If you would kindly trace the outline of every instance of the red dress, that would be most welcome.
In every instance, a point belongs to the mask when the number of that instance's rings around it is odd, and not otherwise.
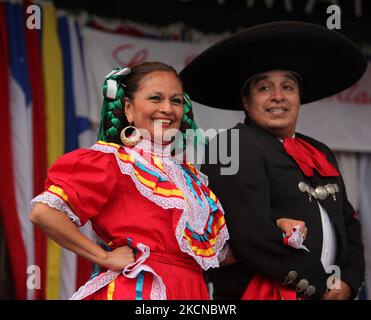
[[[228,234],[225,224],[223,210],[215,196],[206,186],[207,180],[190,164],[181,164],[172,158],[167,148],[157,147],[144,140],[133,148],[98,141],[91,149],[80,149],[63,156],[49,169],[45,192],[32,201],[46,203],[50,206],[65,212],[78,225],[83,225],[90,219],[94,230],[104,243],[113,248],[126,244],[132,246],[136,253],[135,262],[129,265],[121,272],[105,271],[89,281],[74,294],[73,299],[209,299],[209,295],[203,276],[203,270],[218,266],[218,259],[228,238]]]

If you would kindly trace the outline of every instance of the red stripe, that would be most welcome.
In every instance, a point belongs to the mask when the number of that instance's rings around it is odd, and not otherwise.
[[[76,288],[78,288],[85,284],[89,279],[91,274],[92,268],[92,263],[84,258],[80,256],[77,256],[77,267],[76,284]]]
[[[32,30],[28,29],[25,24],[25,36],[28,67],[31,88],[32,100],[33,135],[33,160],[34,182],[33,184],[34,196],[40,194],[44,189],[44,182],[46,178],[47,166],[46,141],[46,133],[43,82],[40,46],[37,29]],[[46,236],[36,227],[34,227],[35,255],[35,264],[39,266],[41,270],[41,290],[35,290],[34,299],[45,299],[46,277]],[[32,4],[29,0],[25,0],[24,5],[25,9]],[[27,21],[28,16],[25,11],[25,21]]]
[[[2,128],[0,138],[0,142],[2,153],[0,160],[0,174],[1,178],[0,189],[0,213],[3,220],[4,229],[9,253],[16,296],[17,299],[27,299],[26,284],[26,271],[27,259],[26,252],[21,232],[16,205],[15,188],[13,179],[12,146],[12,139],[10,121],[9,76],[8,69],[9,64],[7,36],[8,35],[4,2],[0,2],[0,65],[2,66],[0,69],[0,119],[2,119]]]

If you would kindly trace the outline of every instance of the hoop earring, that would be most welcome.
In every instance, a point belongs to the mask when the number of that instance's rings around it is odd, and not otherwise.
[[[120,138],[124,145],[128,146],[132,146],[136,145],[141,137],[141,136],[138,129],[135,126],[129,125],[122,130],[120,134]],[[126,130],[128,129],[134,129],[131,136],[129,137],[126,136]]]

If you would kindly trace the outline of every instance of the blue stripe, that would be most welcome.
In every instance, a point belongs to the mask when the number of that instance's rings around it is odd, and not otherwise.
[[[214,212],[218,211],[218,208],[216,202],[207,194],[203,191],[202,191],[206,198],[208,202],[209,206],[211,210],[207,228],[204,233],[200,235],[194,232],[192,228],[191,229],[187,223],[186,227],[192,234],[192,238],[197,240],[200,241],[209,241],[209,236],[211,233],[212,229],[212,225],[214,218]],[[184,167],[180,164],[178,164],[182,171],[184,175],[187,185],[194,195],[202,207],[203,207],[203,203],[202,203],[200,198],[194,189],[192,185],[192,179],[195,181],[198,186],[201,186],[201,183],[197,178],[189,169]]]
[[[39,44],[39,49],[41,53],[42,51],[42,32],[43,34],[42,30],[42,26],[43,26],[41,22],[41,28],[36,30],[38,31],[37,32]],[[40,7],[39,5],[41,14],[41,20],[43,16],[42,10],[43,10],[41,5]]]
[[[92,266],[92,271],[91,275],[89,279],[90,280],[97,276],[101,271],[101,269],[102,269],[100,265],[96,263],[93,263]],[[112,250],[106,243],[99,241],[96,243],[106,251],[112,251]]]
[[[208,226],[204,234],[202,235],[200,235],[194,232],[188,225],[188,223],[186,226],[188,230],[192,232],[192,238],[196,239],[200,241],[204,240],[209,241],[209,236],[211,232],[212,224],[214,219],[214,215],[212,214],[211,214],[209,219]]]
[[[192,184],[192,181],[189,175],[186,175],[188,174],[184,172],[185,179],[189,189],[190,189],[194,196],[203,210],[204,206],[204,205],[201,199],[194,188]]]
[[[209,205],[211,209],[211,213],[212,212],[218,211],[218,206],[217,208],[216,202],[207,195],[205,194],[206,197]]]
[[[84,74],[86,74],[86,70],[84,56],[84,52],[83,39],[81,33],[80,27],[78,21],[75,21],[74,26],[75,30],[73,31],[76,32],[78,40],[80,56],[81,61]]]
[[[202,191],[206,198],[211,209],[211,212],[217,211],[218,209],[218,208],[215,201],[212,199],[211,198],[208,194],[203,191]],[[201,181],[187,168],[182,167],[184,166],[180,166],[183,171],[187,174],[195,181],[197,185],[201,187]]]
[[[144,275],[144,271],[142,271],[138,274],[137,278],[136,287],[136,300],[143,300],[143,293]]]
[[[91,124],[88,118],[79,116],[77,116],[76,119],[77,129],[77,133],[78,135],[83,132],[91,128]]]
[[[134,163],[137,167],[146,172],[149,173],[149,174],[154,176],[161,182],[167,181],[167,180],[161,177],[158,173],[147,168],[142,164],[136,161]]]
[[[137,254],[137,249],[133,247],[132,242],[132,238],[127,237],[129,238],[127,238],[128,244],[128,246],[132,249],[134,254],[134,258],[136,258]]]
[[[129,247],[132,248],[132,238],[130,238],[128,237],[127,239]]]
[[[99,265],[95,263],[93,263],[92,267],[92,271],[91,275],[89,279],[90,280],[96,277],[100,273],[101,269],[100,265]]]
[[[193,180],[197,182],[197,179],[195,179],[194,175],[189,171],[188,170],[186,171],[183,166],[180,165],[181,170],[182,169],[184,176],[185,179],[188,187],[192,192],[202,209],[204,208],[204,205],[201,199],[194,188],[193,189],[192,181],[192,177],[194,177],[194,179]]]
[[[20,72],[21,70],[20,81],[21,85],[26,97],[26,107],[30,106],[31,98],[31,89],[29,80],[29,76],[27,60],[26,41],[25,36],[24,27],[26,23],[24,19],[24,9],[23,5],[19,4],[20,5],[15,5],[16,10],[17,22],[18,36],[17,41],[19,45],[19,58],[21,59],[20,64]]]
[[[69,30],[71,34],[75,33],[77,38],[78,44],[78,57],[74,57],[77,58],[81,63],[81,67],[82,65],[84,80],[85,78],[85,63],[84,59],[83,50],[82,38],[80,29],[78,21],[74,21],[71,28]],[[76,120],[77,130],[77,134],[79,135],[85,131],[91,129],[92,125],[87,115],[83,116],[79,115],[81,116],[77,116]],[[72,57],[72,65],[74,64],[73,59]]]
[[[58,33],[60,41],[62,51],[63,61],[64,83],[64,94],[65,116],[65,152],[69,152],[78,148],[78,143],[77,124],[75,110],[75,105],[73,87],[72,64],[71,50],[70,41],[70,36],[67,17],[63,16],[57,18],[58,29]]]
[[[193,176],[195,181],[198,181],[190,171],[185,169],[181,164],[175,162],[179,167],[181,170],[186,181],[186,183],[188,187],[191,191],[195,197],[202,209],[204,208],[204,205],[200,197],[199,197],[192,184],[192,180],[191,176]]]
[[[187,225],[187,229],[191,231],[192,233],[192,238],[197,240],[201,242],[208,242],[209,240],[208,235],[206,234],[200,235],[196,233],[190,228]]]
[[[187,223],[186,227],[191,233],[192,231],[192,238],[202,242],[203,241],[204,241],[208,242],[209,240],[209,235],[206,233],[205,233],[201,235],[194,232],[193,229],[190,228],[188,224]]]
[[[13,5],[7,2],[5,3],[6,9],[8,32],[9,54],[11,73],[12,76],[22,89],[25,95],[26,100],[25,102],[26,108],[30,105],[31,99],[31,92],[27,61],[25,34],[24,32],[25,24],[22,5],[17,3]]]
[[[206,229],[204,234],[200,235],[194,232],[192,228],[190,228],[188,224],[186,224],[186,228],[191,232],[192,232],[192,238],[193,238],[199,241],[209,241],[209,236],[211,233],[212,224],[214,219],[214,214],[212,213],[211,212],[210,217],[208,223],[207,229]]]
[[[144,280],[144,271],[142,271],[137,275],[136,288],[136,300],[143,300],[143,293],[142,295]],[[127,239],[129,247],[133,249],[134,251],[134,256],[138,255],[137,254],[137,252],[133,247],[132,242],[132,238],[130,238],[128,237]]]
[[[210,216],[208,226],[208,230],[207,228],[208,233],[211,233],[212,224],[214,219],[214,215],[213,212]]]

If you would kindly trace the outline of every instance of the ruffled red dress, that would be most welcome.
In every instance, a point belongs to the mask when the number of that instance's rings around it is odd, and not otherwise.
[[[41,202],[64,212],[79,226],[84,225],[90,219],[94,230],[101,240],[111,248],[128,244],[133,248],[136,254],[136,260],[119,273],[109,270],[103,271],[90,280],[75,293],[70,299],[209,299],[209,295],[202,271],[212,267],[217,267],[229,236],[225,223],[223,209],[214,194],[206,187],[207,183],[206,177],[201,174],[191,164],[181,164],[170,156],[170,149],[154,145],[148,141],[143,140],[134,147],[124,147],[116,144],[99,141],[90,149],[79,149],[61,157],[49,169],[45,192],[33,199],[33,203]]]

